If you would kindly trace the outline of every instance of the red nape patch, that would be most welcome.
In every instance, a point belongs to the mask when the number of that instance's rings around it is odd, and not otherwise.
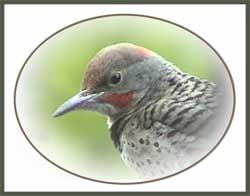
[[[145,56],[149,56],[152,55],[152,51],[149,50],[145,48],[141,47],[138,48],[140,53],[141,53],[141,55],[145,57]]]
[[[125,107],[128,106],[131,102],[133,98],[133,92],[127,92],[129,93],[119,94],[109,94],[104,97],[105,101],[113,105],[121,107]]]

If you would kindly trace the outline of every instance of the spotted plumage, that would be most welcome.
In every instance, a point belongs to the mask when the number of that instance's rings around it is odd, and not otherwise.
[[[113,46],[105,48],[90,62],[88,70],[84,78],[83,87],[81,93],[72,98],[56,111],[55,116],[61,115],[69,111],[77,109],[84,109],[98,112],[108,116],[109,128],[111,133],[111,137],[122,158],[127,165],[136,171],[141,178],[146,179],[150,179],[162,177],[173,174],[189,166],[199,159],[211,150],[221,136],[220,127],[214,122],[219,120],[223,106],[223,90],[211,81],[201,79],[183,72],[174,65],[155,53],[146,49],[130,44],[118,44]]]

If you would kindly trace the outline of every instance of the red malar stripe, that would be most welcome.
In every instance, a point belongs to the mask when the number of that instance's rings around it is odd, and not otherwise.
[[[109,94],[104,97],[105,101],[113,105],[121,107],[125,107],[128,106],[131,102],[133,98],[133,92],[127,92],[129,93],[119,94]]]

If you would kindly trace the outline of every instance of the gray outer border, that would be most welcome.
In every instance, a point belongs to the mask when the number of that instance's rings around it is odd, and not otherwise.
[[[246,142],[247,146],[246,147],[246,164],[247,168],[246,169],[247,173],[246,178],[246,192],[193,192],[189,192],[184,194],[187,195],[194,195],[198,194],[199,195],[202,193],[207,195],[209,194],[210,195],[215,193],[225,195],[230,195],[234,194],[241,195],[248,195],[249,193],[249,142],[248,144],[249,138],[249,134],[247,130],[246,135],[247,133]],[[1,68],[1,78],[3,78],[4,74],[4,58],[3,60],[4,54],[4,31],[3,33],[4,27],[4,4],[7,4],[8,4],[8,0],[7,3],[5,0],[5,3],[0,1],[1,5],[1,31],[1,41],[2,45],[1,46],[1,55],[0,57],[2,65]],[[249,2],[237,1],[229,1],[227,2],[223,1],[224,4],[232,3],[237,4],[245,4],[246,6],[246,35],[247,43],[246,50],[248,53],[249,49],[249,37],[247,36],[249,33]],[[249,81],[248,75],[249,71],[249,57],[250,56],[246,55],[246,61],[248,66],[246,66],[246,99],[247,101],[249,97],[249,93],[248,89]],[[3,130],[4,126],[4,115],[2,115],[1,122],[2,131],[1,134],[1,149],[2,155],[4,155],[4,134]],[[1,156],[2,157],[1,166],[1,181],[2,179],[1,188],[1,193],[5,193],[6,195],[6,192],[4,192],[4,166],[3,162],[4,156]],[[3,96],[4,94],[4,80],[2,80],[1,87],[2,98],[1,101],[2,110],[2,114],[4,114],[3,108],[4,104]],[[17,2],[13,1],[10,0],[10,3],[16,4],[29,3],[33,1],[26,1],[22,2],[18,1]],[[167,192],[171,195],[182,195],[185,193],[181,192]],[[248,103],[246,100],[247,108],[246,113],[247,117],[249,117],[249,110]],[[53,192],[53,194],[57,194],[64,195],[69,193],[70,192],[67,193]],[[250,122],[246,121],[246,130],[250,129],[249,128],[249,123]],[[111,193],[105,192],[107,193],[100,193],[106,195],[114,194],[118,194],[116,193]],[[90,3],[95,4],[99,4],[100,2],[99,1],[95,2],[93,1]],[[206,2],[206,4],[213,4],[213,1],[209,1],[211,2]],[[122,195],[129,194],[129,192],[125,193],[120,193]],[[76,193],[71,193],[73,194],[77,194],[82,192],[74,192]],[[14,192],[10,192],[7,194],[14,194]],[[21,194],[27,195],[30,193],[23,193]],[[164,193],[156,193],[159,194],[167,194],[166,192]],[[46,194],[50,192],[42,193],[39,194]],[[151,3],[155,4],[158,2],[152,2]],[[44,1],[43,4],[46,4],[46,1]],[[65,2],[61,2],[60,3],[60,4],[65,3]],[[164,3],[168,5],[169,2]],[[195,2],[190,2],[193,3],[197,3],[197,1]],[[178,3],[184,3],[182,2],[175,2]],[[87,2],[81,2],[83,4]],[[147,194],[145,191],[143,194]],[[142,193],[136,193],[139,195]],[[33,193],[35,192],[31,193],[29,194],[35,194]],[[70,3],[72,2],[67,2],[66,3]],[[209,44],[208,45],[213,49]],[[59,2],[58,0],[57,2],[58,4]],[[144,4],[146,1],[142,3]]]
[[[0,4],[0,28],[1,26],[0,35],[0,51],[1,49],[0,58],[0,64],[1,62],[0,71],[0,79],[1,81],[0,86],[1,90],[0,101],[0,107],[1,111],[0,116],[1,114],[0,123],[1,128],[0,135],[1,142],[0,145],[1,154],[0,169],[1,169],[0,174],[1,178],[0,189],[1,190],[0,194],[3,193],[4,189],[4,6],[1,2]]]

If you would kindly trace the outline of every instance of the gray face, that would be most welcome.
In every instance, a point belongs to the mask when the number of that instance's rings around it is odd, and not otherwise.
[[[166,68],[164,65],[164,60],[159,56],[154,53],[143,48],[128,44],[121,44],[106,48],[98,53],[94,59],[90,62],[89,67],[84,77],[82,92],[68,101],[56,111],[55,116],[61,115],[72,110],[81,109],[95,111],[112,117],[116,115],[119,115],[130,110],[145,94],[148,88],[159,76],[161,69]]]
[[[91,61],[89,65],[88,70],[84,76],[83,89],[95,89],[96,91],[100,88],[105,91],[112,90],[112,83],[110,86],[110,80],[112,76],[118,72],[122,73],[122,78],[123,80],[125,75],[130,74],[133,69],[138,69],[135,67],[140,67],[140,63],[144,61],[148,57],[153,55],[153,53],[148,54],[141,49],[130,44],[120,44],[122,45],[117,45],[106,48],[100,51]],[[123,91],[126,89],[120,89]],[[135,71],[135,75],[137,74]]]
[[[123,76],[122,80],[114,89],[114,91],[121,93],[132,91],[143,91],[147,89],[153,82],[159,78],[160,74],[160,68],[162,65],[162,61],[156,56],[151,56],[153,57],[148,57],[143,60],[143,61],[132,64],[126,67],[122,67],[120,70]]]
[[[156,54],[146,49],[129,44],[120,44],[102,50],[93,58],[89,65],[89,67],[84,77],[83,85],[82,89],[86,89],[97,92],[103,91],[104,92],[125,93],[133,90],[134,91],[140,90],[146,88],[151,82],[157,78],[162,68],[167,68],[163,65],[165,62],[165,60]],[[121,81],[114,85],[111,81],[112,77],[118,72],[121,76]]]
[[[150,58],[141,62],[137,62],[133,64],[119,65],[115,63],[108,66],[106,70],[103,71],[103,75],[100,83],[95,85],[95,86],[90,87],[91,90],[96,92],[100,92],[100,91],[120,94],[132,91],[139,91],[144,89],[153,82],[154,78],[159,74],[155,71],[156,67],[151,66],[152,64],[152,59]],[[113,82],[113,80],[112,79],[117,75],[119,75],[120,79],[118,82]],[[88,89],[89,85],[84,88]],[[96,77],[95,75],[94,78]]]

